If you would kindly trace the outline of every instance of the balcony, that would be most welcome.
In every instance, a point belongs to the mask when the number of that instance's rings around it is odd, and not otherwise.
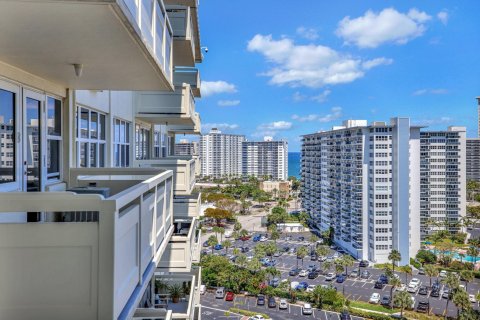
[[[0,275],[2,290],[9,293],[0,299],[0,319],[114,319],[131,317],[141,299],[174,230],[172,222],[172,202],[173,184],[171,171],[149,169],[99,168],[71,169],[70,187],[83,187],[95,182],[98,188],[109,188],[112,195],[106,198],[97,194],[78,194],[71,192],[27,192],[0,193],[0,214],[25,216],[29,213],[35,212],[42,217],[40,223],[33,222],[10,224],[0,224],[0,267],[3,271]],[[26,294],[34,298],[26,299]]]
[[[191,271],[192,263],[198,263],[200,260],[201,242],[200,244],[201,233],[200,229],[197,229],[197,218],[174,218],[174,232],[165,250],[165,252],[158,266],[158,270],[167,270],[170,272],[180,272]]]
[[[134,96],[137,118],[144,121],[155,124],[162,124],[188,126],[189,128],[194,127],[198,124],[196,123],[195,102],[193,93],[189,84],[184,83],[181,87],[176,87],[174,92],[136,92]]]
[[[198,20],[197,11],[197,1],[187,1],[190,3],[185,3],[185,1],[169,0],[165,2],[168,16],[173,30],[173,50],[175,54],[173,58],[173,62],[174,66],[188,66],[193,67],[197,63],[201,63],[203,58],[201,52]]]
[[[200,116],[198,112],[195,112],[192,118],[194,125],[169,125],[167,128],[168,132],[170,132],[176,134],[181,134],[200,135],[201,133],[201,121]]]
[[[182,195],[190,195],[193,190],[196,180],[195,174],[196,160],[191,156],[173,156],[164,158],[145,160],[136,160],[133,165],[140,167],[150,167],[173,171],[173,182],[174,186],[173,188],[175,196]]]
[[[173,37],[169,20],[161,6],[161,2],[154,0],[137,1],[131,0],[94,0],[88,1],[66,0],[39,0],[35,1],[0,1],[0,29],[9,31],[0,34],[0,54],[2,67],[18,74],[18,69],[25,71],[24,78],[41,88],[49,81],[60,88],[111,90],[173,90],[172,79],[172,49]],[[77,77],[72,64],[82,64],[82,75]]]
[[[174,196],[173,204],[174,202],[173,208],[175,217],[183,217],[198,218],[200,215],[201,197],[201,193],[193,193],[195,194],[184,196]]]
[[[164,319],[193,320],[196,314],[199,314],[200,306],[201,268],[194,268],[190,272],[180,273],[173,273],[157,271],[153,279],[154,295],[150,294],[137,309],[134,315],[134,319]],[[168,288],[172,286],[176,286],[181,288],[182,294],[178,297],[178,301],[174,301]]]
[[[185,67],[179,67],[175,66],[173,76],[173,84],[176,86],[181,86],[185,83],[189,84],[193,93],[194,97],[201,97],[200,87],[201,85],[200,77],[200,73],[197,68]]]

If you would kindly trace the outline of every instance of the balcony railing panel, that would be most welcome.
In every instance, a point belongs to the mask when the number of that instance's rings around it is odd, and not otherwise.
[[[195,193],[195,194],[184,196],[175,196],[173,201],[174,209],[174,213],[175,217],[199,217],[200,213],[201,197],[201,193]]]
[[[173,74],[173,84],[176,86],[181,86],[185,83],[189,84],[195,97],[201,97],[200,86],[201,82],[200,81],[200,73],[197,68],[187,67],[183,67],[175,66]]]

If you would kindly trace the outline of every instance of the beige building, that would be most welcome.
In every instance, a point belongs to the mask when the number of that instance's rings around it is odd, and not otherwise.
[[[198,18],[198,0],[116,0],[99,1],[40,0],[36,1],[0,1],[0,97],[0,286],[0,319],[201,319],[201,307],[199,301],[200,269],[192,266],[200,257],[200,232],[197,228],[201,196],[192,192],[195,185],[195,169],[199,160],[191,156],[174,156],[174,147],[176,134],[200,134],[200,116],[195,110],[195,100],[200,97],[200,78],[196,63],[202,62]],[[175,304],[170,293],[155,287],[156,280],[183,288],[182,299]]]
[[[274,196],[288,198],[290,194],[292,184],[291,181],[261,181],[259,184],[259,188],[264,191],[267,192],[272,193]]]

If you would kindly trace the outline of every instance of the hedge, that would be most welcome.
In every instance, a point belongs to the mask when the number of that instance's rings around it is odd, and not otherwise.
[[[392,319],[391,316],[378,313],[369,312],[353,308],[349,308],[349,313],[352,315],[365,318],[367,319],[378,320],[390,320]]]

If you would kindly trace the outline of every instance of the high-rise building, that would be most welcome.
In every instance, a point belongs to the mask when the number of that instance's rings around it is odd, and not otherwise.
[[[228,134],[223,133],[214,127],[208,134],[201,136],[199,150],[200,148],[201,168],[202,176],[206,176],[218,178],[219,177],[238,176],[242,176],[242,144],[245,140],[245,136],[242,135]]]
[[[477,99],[477,124],[478,125],[477,130],[477,137],[480,138],[480,96],[475,98]]]
[[[465,185],[464,162],[465,129],[453,127],[445,132],[432,133],[432,137],[421,132],[421,127],[411,125],[409,118],[392,118],[389,124],[382,122],[374,122],[369,125],[364,120],[349,120],[329,131],[315,133],[303,136],[302,151],[302,202],[306,211],[310,214],[312,227],[321,231],[330,230],[333,234],[336,243],[356,257],[380,263],[388,261],[388,254],[393,248],[401,252],[402,264],[408,263],[410,257],[414,257],[420,247],[421,229],[425,231],[425,223],[427,218],[458,220],[465,212],[460,206],[463,200],[461,193]],[[437,183],[443,186],[435,185],[436,191],[451,195],[438,208],[444,209],[431,215],[427,204],[430,199],[437,201],[437,195],[428,193],[425,189],[428,183]],[[439,161],[439,165],[430,166],[427,161],[428,157]],[[435,175],[435,179],[423,178]],[[446,185],[448,171],[449,185]],[[432,138],[438,134],[441,138]],[[440,164],[440,158],[445,161]]]
[[[249,141],[243,142],[242,149],[242,173],[244,176],[269,177],[266,179],[281,180],[288,180],[288,141],[274,141],[270,138],[260,142],[251,142]]]
[[[190,142],[187,140],[182,140],[175,144],[175,155],[197,155],[199,154],[198,147],[198,142],[194,141]]]
[[[466,141],[466,171],[467,181],[473,180],[474,181],[480,182],[480,138],[467,138]]]
[[[200,207],[200,195],[193,192],[196,183],[195,170],[198,159],[192,156],[174,156],[175,136],[186,134],[200,134],[200,116],[195,110],[196,98],[200,97],[199,71],[194,66],[202,60],[198,16],[198,1],[166,0],[136,1],[40,1],[0,1],[0,21],[7,26],[0,36],[0,211],[0,302],[0,319],[173,319],[192,320],[201,318],[199,295],[201,272],[194,264],[200,260],[200,231],[197,227]],[[173,306],[161,295],[155,295],[159,283],[181,286],[185,298]]]

